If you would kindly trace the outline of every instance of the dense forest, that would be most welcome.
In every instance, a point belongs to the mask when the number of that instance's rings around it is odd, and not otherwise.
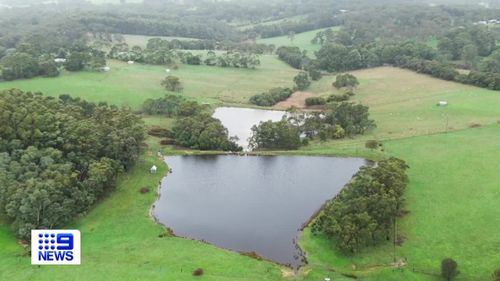
[[[120,172],[130,169],[138,158],[144,135],[143,121],[128,109],[102,104],[96,104],[65,96],[57,98],[47,97],[39,93],[22,92],[17,90],[0,92],[0,186],[0,212],[12,221],[12,225],[19,237],[28,239],[31,229],[44,228],[57,228],[65,225],[79,215],[84,213],[105,193],[113,188],[115,179]]]

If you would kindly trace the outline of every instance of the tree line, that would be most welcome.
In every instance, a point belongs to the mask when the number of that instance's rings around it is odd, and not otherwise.
[[[108,54],[109,58],[125,61],[130,61],[148,64],[161,65],[169,65],[174,66],[178,63],[193,65],[201,65],[225,67],[246,68],[255,68],[260,65],[260,61],[258,55],[250,53],[244,53],[229,51],[222,54],[218,54],[211,50],[207,52],[205,56],[194,54],[188,51],[184,51],[173,49],[171,49],[160,44],[150,44],[144,49],[138,46],[134,46],[131,48],[125,43],[114,44]]]
[[[64,227],[77,216],[87,212],[104,193],[112,189],[119,173],[132,167],[139,156],[144,136],[144,125],[141,119],[128,109],[109,106],[104,103],[96,104],[65,95],[56,98],[43,96],[39,93],[24,92],[17,90],[1,91],[0,94],[0,143],[0,211],[10,222],[18,237],[29,240],[31,229]]]

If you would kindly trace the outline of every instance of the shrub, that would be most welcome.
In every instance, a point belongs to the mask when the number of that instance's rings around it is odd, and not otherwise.
[[[370,149],[374,150],[372,149],[377,149],[379,145],[379,142],[376,140],[368,140],[367,142],[366,140],[365,146],[366,148]]]
[[[305,102],[307,106],[322,105],[326,104],[326,100],[324,98],[320,97],[310,97],[305,100]]]
[[[170,130],[162,128],[157,127],[153,127],[155,128],[151,128],[148,132],[148,136],[149,135],[157,137],[165,137],[167,138],[172,137],[172,133]]]
[[[261,106],[270,106],[274,105],[279,102],[288,99],[293,93],[293,91],[289,88],[285,88],[277,87],[279,88],[275,88],[271,89],[267,92],[257,95],[255,95],[250,98],[250,102],[253,104]]]
[[[151,190],[147,187],[143,187],[139,189],[139,192],[142,194],[149,193],[150,191]]]
[[[442,260],[441,265],[441,273],[442,277],[449,281],[456,277],[458,274],[458,266],[456,261],[455,261],[451,258],[446,258]]]
[[[175,145],[176,143],[174,139],[164,139],[160,141],[160,144],[163,145]]]
[[[339,102],[348,101],[350,96],[347,94],[337,95],[333,94],[328,97],[327,102]]]
[[[492,278],[492,281],[500,281],[500,268],[498,269],[497,269],[493,272],[491,280]]]
[[[200,276],[204,274],[204,270],[201,268],[197,268],[199,269],[194,270],[192,274],[194,276]]]

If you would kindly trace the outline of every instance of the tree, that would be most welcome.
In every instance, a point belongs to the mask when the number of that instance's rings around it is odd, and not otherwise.
[[[39,63],[40,75],[47,77],[55,77],[59,75],[60,73],[57,66],[57,63],[53,62],[55,61],[53,60],[49,58],[49,59],[44,60]]]
[[[379,142],[375,140],[368,140],[367,142],[366,140],[365,146],[366,148],[371,149],[373,150],[378,148],[379,144]]]
[[[446,258],[442,260],[441,265],[441,273],[442,277],[446,279],[448,281],[450,281],[455,278],[458,274],[458,266],[456,261],[451,258]]]
[[[303,90],[307,89],[310,85],[311,83],[309,79],[309,75],[305,72],[301,71],[299,74],[294,77],[294,81],[296,85],[296,89],[299,90]]]
[[[78,71],[82,70],[85,66],[89,57],[89,56],[82,52],[78,52],[74,51],[76,52],[71,52],[71,53],[67,59],[64,66],[66,70],[71,71]]]
[[[496,50],[498,51],[494,51],[489,57],[484,58],[479,67],[481,71],[485,72],[489,72],[500,73],[500,50]]]
[[[355,76],[351,74],[347,73],[343,74],[340,74],[336,76],[336,80],[333,84],[334,87],[338,89],[346,87],[348,87],[352,88],[357,86],[358,84],[359,86],[359,82]]]
[[[167,91],[180,92],[184,89],[183,88],[179,78],[175,76],[169,75],[161,82],[161,84]]]
[[[461,57],[464,62],[468,68],[474,68],[474,66],[475,66],[478,54],[478,51],[476,46],[472,44],[468,44],[463,48]]]
[[[378,162],[378,166],[370,167],[363,167],[344,188],[337,197],[327,204],[321,214],[315,221],[312,226],[313,233],[323,232],[330,238],[336,240],[339,249],[347,253],[355,253],[364,247],[374,245],[386,241],[392,232],[392,225],[402,206],[397,204],[401,199],[403,194],[400,189],[404,190],[409,182],[406,173],[407,166],[403,160],[395,158],[389,158]]]

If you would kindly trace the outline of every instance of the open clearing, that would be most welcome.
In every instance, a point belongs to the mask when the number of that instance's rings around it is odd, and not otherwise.
[[[308,230],[300,243],[309,254],[313,275],[318,278],[326,274],[326,269],[332,267],[341,272],[350,272],[361,276],[370,273],[362,280],[439,280],[440,260],[449,256],[457,260],[461,272],[459,280],[488,280],[489,275],[500,263],[498,248],[500,241],[500,218],[498,210],[498,202],[500,198],[498,164],[498,152],[500,140],[500,124],[494,124],[483,128],[469,129],[451,133],[417,137],[384,142],[387,155],[399,157],[406,160],[410,167],[409,171],[410,183],[406,195],[409,214],[399,221],[399,232],[407,238],[402,247],[397,247],[396,256],[398,260],[408,259],[408,266],[402,271],[393,271],[388,265],[393,262],[392,247],[389,243],[384,246],[368,249],[351,259],[331,251],[333,244],[323,237],[313,237]],[[374,271],[367,270],[375,265],[385,265]],[[316,267],[325,269],[316,274]],[[356,265],[357,270],[353,270],[352,264]],[[418,272],[412,273],[413,267]],[[431,275],[418,273],[422,271]]]
[[[292,96],[286,100],[280,102],[273,106],[274,109],[285,110],[286,110],[293,106],[298,108],[301,109],[305,109],[306,105],[305,100],[310,97],[314,97],[314,94],[307,92],[300,92],[300,91],[292,94]]]
[[[127,63],[109,60],[108,64],[112,70],[108,72],[84,72],[74,73],[64,72],[57,78],[37,78],[26,80],[19,80],[8,82],[0,82],[0,89],[17,88],[28,91],[39,91],[48,95],[57,96],[65,94],[81,97],[94,102],[105,101],[112,104],[121,105],[127,105],[137,109],[147,98],[157,98],[169,93],[160,86],[161,81],[167,74],[164,67],[138,64],[128,65]],[[273,56],[260,56],[261,66],[255,69],[226,68],[205,66],[181,65],[178,70],[172,70],[171,75],[178,76],[183,84],[184,90],[180,95],[195,99],[203,103],[245,104],[252,95],[259,94],[273,87],[291,87],[293,83],[293,78],[298,71],[288,66]]]
[[[307,51],[308,56],[314,56],[314,52],[319,50],[322,46],[319,44],[314,44],[310,42],[315,36],[319,32],[324,30],[328,28],[325,28],[318,29],[296,34],[295,33],[294,40],[290,40],[289,36],[287,35],[276,37],[258,39],[256,43],[274,44],[277,48],[281,46],[291,46],[298,47],[303,50]],[[334,31],[340,29],[340,27],[331,27]]]
[[[398,68],[388,67],[380,67],[371,69],[350,72],[359,79],[360,85],[352,99],[370,107],[370,116],[375,119],[378,128],[368,135],[377,139],[390,139],[432,134],[448,131],[463,129],[475,124],[485,125],[497,122],[500,118],[500,92],[444,81]],[[309,91],[322,96],[327,96],[333,93],[339,93],[331,85],[335,78],[331,76],[325,76],[319,81],[312,84]],[[444,108],[437,106],[438,101],[449,101],[449,106]]]

